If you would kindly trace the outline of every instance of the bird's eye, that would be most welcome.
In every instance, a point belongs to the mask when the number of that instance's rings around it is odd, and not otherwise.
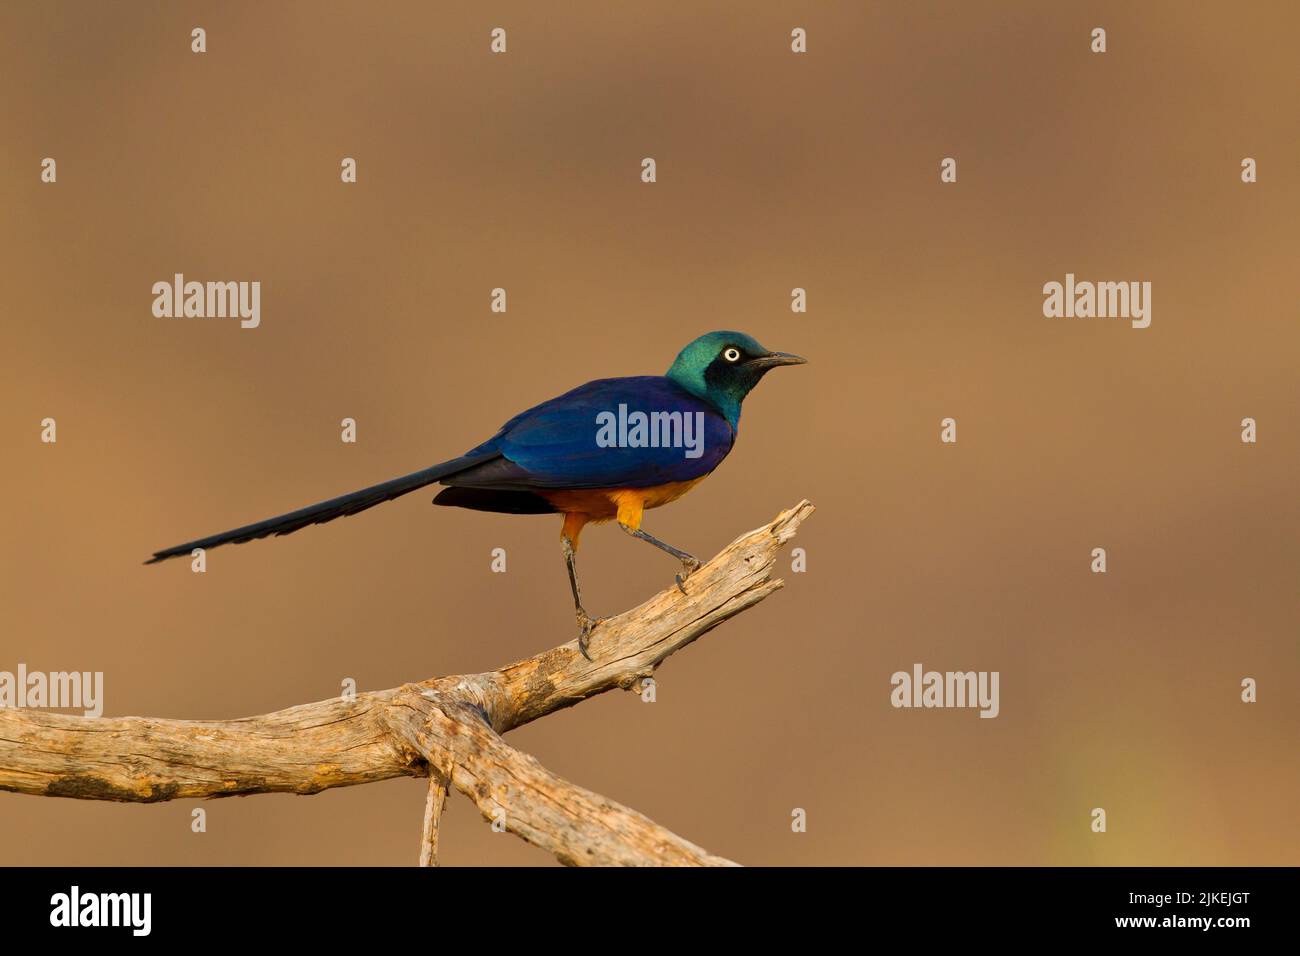
[[[736,362],[740,357],[740,351],[734,347],[728,347],[723,353],[724,359],[729,362]]]

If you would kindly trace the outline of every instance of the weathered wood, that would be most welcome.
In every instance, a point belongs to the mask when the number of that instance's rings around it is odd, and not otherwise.
[[[428,779],[429,779],[419,861],[419,866],[426,867],[437,866],[438,841],[442,814],[445,807],[448,791],[447,778],[442,771],[430,765]]]
[[[631,810],[556,777],[503,741],[499,734],[605,691],[636,686],[668,657],[725,620],[758,603],[783,584],[770,576],[780,549],[814,508],[805,500],[767,524],[737,539],[687,579],[684,594],[673,585],[636,608],[602,622],[592,631],[589,661],[578,652],[576,639],[493,672],[435,678],[416,684],[297,706],[261,716],[222,721],[77,717],[30,710],[0,709],[0,790],[36,795],[133,802],[284,792],[306,794],[405,775],[429,777],[432,764],[490,818],[503,808],[506,829],[572,863],[726,864]],[[421,857],[434,861],[441,803],[427,811]]]
[[[423,707],[413,703],[404,729],[408,740],[429,759],[436,759],[449,747],[456,757],[452,780],[456,788],[474,801],[485,819],[501,832],[509,831],[553,854],[566,865],[734,866],[734,862],[712,855],[625,806],[573,784],[546,770],[536,759],[511,747],[486,724],[477,709],[459,702],[447,702],[431,691]]]

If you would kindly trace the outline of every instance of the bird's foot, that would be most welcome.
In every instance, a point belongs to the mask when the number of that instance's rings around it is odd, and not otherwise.
[[[684,594],[686,593],[684,586],[685,581],[702,566],[702,562],[693,557],[688,556],[682,560],[683,571],[675,576],[675,581],[679,591]]]
[[[598,618],[591,618],[584,610],[578,609],[576,618],[580,631],[578,639],[578,648],[583,657],[589,661],[593,660],[588,653],[591,632],[602,620]]]

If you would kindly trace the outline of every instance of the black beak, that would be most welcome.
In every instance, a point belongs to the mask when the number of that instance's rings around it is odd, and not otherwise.
[[[807,360],[800,356],[788,353],[778,352],[773,352],[753,358],[748,362],[752,366],[764,370],[780,366],[806,364]]]

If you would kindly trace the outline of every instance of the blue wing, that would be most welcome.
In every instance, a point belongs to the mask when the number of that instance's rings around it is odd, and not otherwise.
[[[443,480],[445,485],[516,490],[645,487],[699,478],[714,470],[734,445],[735,434],[725,417],[714,407],[663,377],[646,376],[596,380],[515,416],[494,436],[465,457],[496,453],[502,456]],[[666,413],[666,418],[657,420],[659,447],[603,446],[597,436],[606,440],[618,430],[601,432],[605,414],[618,418],[621,404],[626,415]],[[635,428],[626,431],[624,437],[635,440]],[[673,429],[678,419],[682,422],[680,433]],[[647,429],[646,441],[656,429]]]

